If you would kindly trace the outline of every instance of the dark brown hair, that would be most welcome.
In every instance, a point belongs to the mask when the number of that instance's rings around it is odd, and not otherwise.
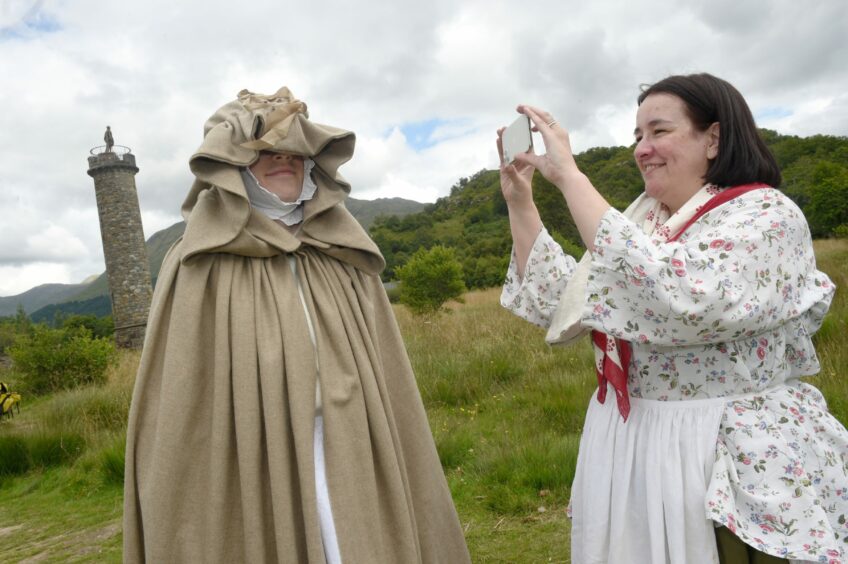
[[[710,161],[704,180],[718,186],[733,186],[757,182],[765,183],[776,188],[781,184],[781,174],[775,158],[758,133],[751,111],[740,92],[728,82],[706,73],[699,74],[670,76],[654,84],[645,86],[638,98],[639,106],[649,95],[663,93],[676,96],[684,102],[688,116],[699,131],[705,131],[712,123],[719,122],[719,142],[718,155]]]

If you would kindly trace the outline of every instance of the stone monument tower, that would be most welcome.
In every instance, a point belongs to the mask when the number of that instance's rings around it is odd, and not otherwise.
[[[134,176],[139,170],[136,166],[135,157],[129,148],[115,144],[109,127],[104,136],[107,145],[93,148],[88,158],[89,168],[87,172],[94,180],[104,254],[112,305],[116,345],[125,348],[140,348],[143,343],[152,291],[149,264],[145,243]]]

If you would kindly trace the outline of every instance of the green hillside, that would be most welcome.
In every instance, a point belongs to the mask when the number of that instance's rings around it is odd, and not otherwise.
[[[416,213],[422,211],[426,206],[426,204],[402,198],[378,198],[374,200],[361,200],[353,198],[348,198],[344,201],[346,207],[365,229],[370,228],[376,218],[382,216],[393,216],[402,217],[412,213]]]
[[[19,306],[23,307],[25,312],[32,312],[46,305],[63,301],[76,294],[86,288],[86,284],[44,284],[17,295],[0,297],[0,317],[5,316],[11,316],[15,314]]]
[[[382,279],[389,281],[395,279],[395,268],[404,264],[417,249],[441,245],[454,248],[463,266],[466,285],[470,288],[483,288],[500,285],[507,267],[511,245],[506,205],[500,193],[498,172],[482,170],[471,176],[459,179],[447,195],[431,205],[395,198],[370,201],[348,199],[346,206],[369,231],[386,258],[388,264]],[[782,189],[801,206],[808,219],[814,237],[848,236],[848,138],[819,135],[804,138],[782,135],[770,130],[761,130],[762,135],[775,154],[783,172]],[[632,156],[632,147],[592,148],[576,156],[577,163],[603,195],[618,209],[624,209],[642,190],[642,180]],[[580,254],[582,244],[559,191],[537,174],[533,179],[535,199],[546,227],[568,252]],[[78,302],[66,309],[84,313],[90,307],[103,307],[94,298],[108,294],[105,273],[92,283],[72,292],[62,288],[49,289],[58,297],[51,301],[42,297],[37,307],[60,302]],[[184,224],[179,223],[153,235],[148,241],[152,277],[156,277],[165,252],[184,229]],[[22,295],[1,299],[8,301],[11,314]]]
[[[483,170],[468,178],[462,178],[452,188],[449,195],[428,206],[424,211],[401,218],[379,218],[369,231],[387,259],[387,268],[383,275],[385,281],[394,279],[396,270],[419,248],[440,245],[454,248],[464,269],[466,285],[470,288],[483,288],[501,284],[508,263],[511,243],[506,205],[500,193],[498,171]],[[774,152],[783,171],[782,189],[801,206],[809,221],[813,235],[817,238],[848,234],[848,138],[818,135],[806,138],[782,135],[770,130],[760,131]],[[642,192],[643,184],[632,155],[633,147],[593,148],[576,156],[577,164],[614,207],[623,209]],[[559,191],[538,174],[533,178],[534,198],[544,223],[553,236],[572,254],[583,252],[579,236]]]
[[[387,267],[382,278],[387,281],[394,279],[396,267],[403,265],[418,248],[440,245],[454,248],[463,267],[466,285],[470,288],[484,288],[500,284],[508,265],[511,246],[507,207],[500,192],[499,171],[482,170],[468,178],[462,178],[452,187],[449,195],[428,206],[424,211],[401,218],[379,218],[369,231],[386,257]],[[624,147],[591,149],[577,156],[578,164],[614,206],[623,208],[641,192],[641,177],[632,157],[631,149]],[[580,253],[579,235],[558,190],[537,173],[533,180],[534,197],[543,220],[555,239],[572,252]]]
[[[47,305],[30,314],[30,319],[36,323],[45,323],[52,324],[58,320],[75,315],[93,315],[99,317],[103,317],[111,315],[111,301],[108,295],[101,294],[91,298],[86,299]]]
[[[111,311],[111,301],[108,295],[108,281],[105,272],[89,283],[74,285],[52,284],[39,286],[19,295],[0,298],[0,316],[13,316],[20,302],[33,319],[39,321],[51,321],[59,316],[77,314],[108,315]],[[426,206],[422,203],[401,198],[380,198],[373,200],[360,200],[348,197],[346,204],[354,217],[367,229],[377,217],[390,216],[402,216],[419,211]],[[146,241],[151,275],[155,281],[165,255],[171,246],[185,231],[185,222],[180,222],[155,233]]]

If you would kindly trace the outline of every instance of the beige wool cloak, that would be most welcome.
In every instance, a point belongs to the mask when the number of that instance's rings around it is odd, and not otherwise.
[[[126,459],[124,534],[124,562],[251,562],[324,563],[324,555],[317,511],[313,443],[317,379],[322,396],[326,478],[343,563],[464,563],[470,559],[402,340],[378,274],[385,264],[377,248],[342,203],[350,187],[336,171],[353,154],[354,134],[308,121],[304,106],[282,88],[275,96],[260,96],[244,91],[207,121],[203,146],[189,162],[196,180],[183,208],[187,223],[185,234],[168,252],[157,282],[129,419]],[[295,235],[250,207],[238,168],[254,162],[265,147],[309,156],[317,163],[312,173],[319,190],[305,205],[302,225]],[[304,302],[314,327],[316,343],[313,349]]]

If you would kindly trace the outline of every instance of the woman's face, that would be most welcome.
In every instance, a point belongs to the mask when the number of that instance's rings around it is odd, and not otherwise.
[[[279,153],[263,151],[257,161],[249,167],[251,171],[262,186],[276,195],[284,202],[294,202],[300,195],[303,187],[304,169],[304,157],[287,153]]]
[[[636,140],[635,159],[644,180],[646,193],[662,202],[675,212],[703,186],[709,160],[718,155],[718,143],[719,123],[714,123],[704,131],[699,131],[688,117],[684,102],[676,96],[664,93],[650,94],[642,103],[637,112],[637,124],[634,133]]]

